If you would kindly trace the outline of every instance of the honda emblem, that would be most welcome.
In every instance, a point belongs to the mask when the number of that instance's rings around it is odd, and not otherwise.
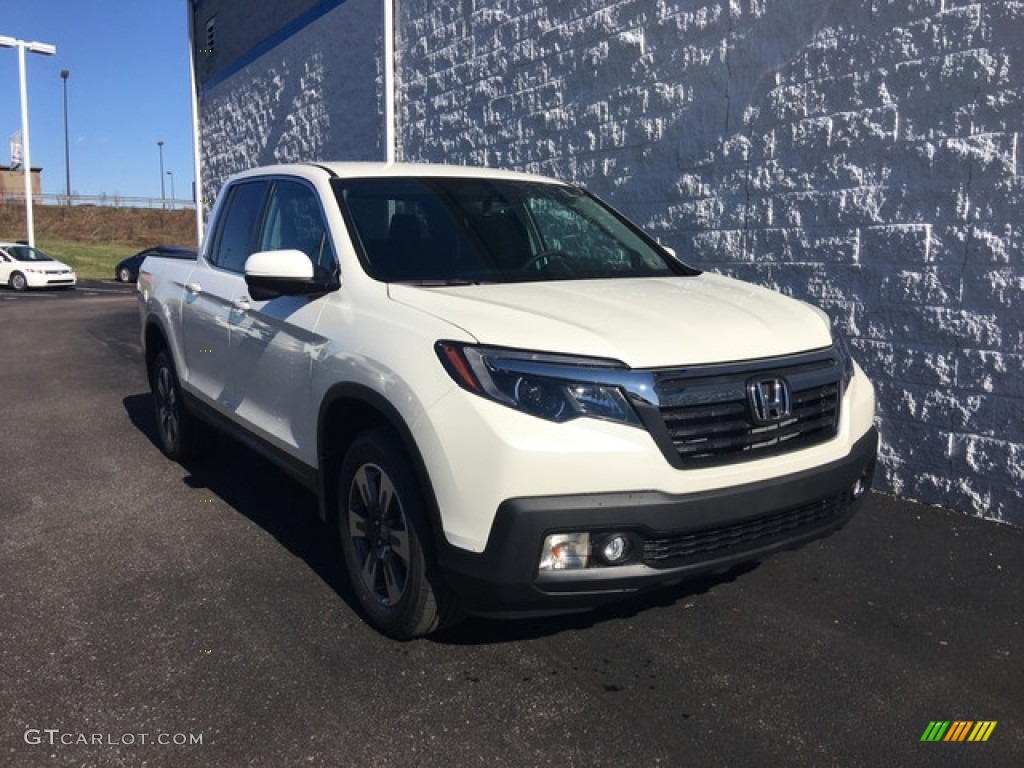
[[[777,423],[791,416],[792,410],[791,396],[788,384],[784,379],[776,377],[749,380],[747,387],[748,398],[755,423],[761,425]]]

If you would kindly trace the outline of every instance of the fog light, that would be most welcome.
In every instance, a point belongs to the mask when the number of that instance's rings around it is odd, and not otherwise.
[[[587,567],[590,551],[590,537],[588,533],[583,532],[553,534],[546,537],[543,547],[539,566],[539,570],[559,570],[582,569]]]
[[[600,545],[599,556],[602,561],[610,565],[618,564],[625,561],[631,555],[631,543],[629,537],[623,534],[612,534],[601,541]]]

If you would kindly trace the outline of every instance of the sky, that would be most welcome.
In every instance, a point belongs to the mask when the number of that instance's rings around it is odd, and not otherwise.
[[[187,12],[192,0],[0,0],[0,35],[56,45],[56,56],[25,53],[31,165],[42,168],[42,193],[64,194],[66,186],[62,69],[70,72],[67,82],[71,185],[72,194],[160,198],[162,177],[165,197],[174,197],[191,200],[194,179]],[[9,137],[21,128],[21,115],[17,48],[0,48],[0,165],[9,164]],[[160,169],[160,140],[163,144],[163,178]]]

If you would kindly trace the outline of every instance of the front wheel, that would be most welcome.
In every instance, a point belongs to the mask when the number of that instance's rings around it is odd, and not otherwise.
[[[393,435],[381,429],[373,429],[358,436],[347,452],[339,476],[339,531],[344,562],[353,589],[370,623],[381,632],[396,639],[407,640],[433,632],[454,618],[453,604],[448,592],[436,577],[427,550],[429,542],[423,493],[410,467],[407,455]]]
[[[27,290],[27,279],[21,272],[15,272],[10,276],[9,283],[11,288],[16,291],[21,292]]]

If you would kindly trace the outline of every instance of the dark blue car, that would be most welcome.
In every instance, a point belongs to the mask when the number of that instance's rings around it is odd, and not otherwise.
[[[116,280],[124,283],[135,282],[138,278],[138,274],[141,264],[148,255],[155,255],[167,258],[175,258],[196,260],[197,256],[195,250],[174,246],[160,246],[146,249],[132,256],[125,258],[116,265],[114,273]]]

